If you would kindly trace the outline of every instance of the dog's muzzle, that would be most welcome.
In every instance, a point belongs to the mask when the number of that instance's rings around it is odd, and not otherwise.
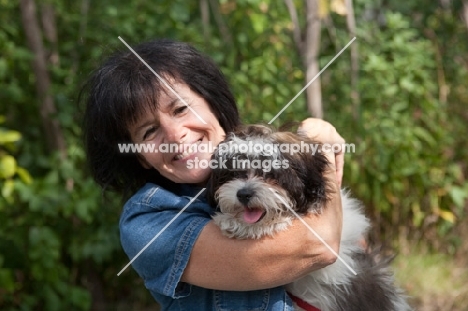
[[[246,223],[253,224],[259,222],[263,217],[266,213],[264,209],[255,207],[250,207],[249,204],[251,200],[255,195],[255,190],[249,187],[243,187],[237,191],[236,196],[240,203],[244,206],[243,219]]]

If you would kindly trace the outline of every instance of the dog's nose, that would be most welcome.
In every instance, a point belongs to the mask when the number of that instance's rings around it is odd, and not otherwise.
[[[249,188],[243,188],[239,190],[238,191],[236,195],[238,199],[242,204],[247,205],[249,201],[254,195],[255,193],[253,189]]]

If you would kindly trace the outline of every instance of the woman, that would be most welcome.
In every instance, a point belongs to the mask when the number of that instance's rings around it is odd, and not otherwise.
[[[169,152],[142,152],[134,154],[121,153],[117,144],[130,143],[156,147],[166,144],[182,144],[194,147],[210,144],[215,146],[240,123],[239,114],[225,78],[214,63],[187,44],[164,40],[141,44],[133,49],[181,96],[182,100],[171,91],[131,52],[123,52],[108,59],[88,82],[84,132],[87,156],[94,179],[106,190],[114,190],[126,196],[133,194],[124,207],[120,222],[121,244],[131,260],[159,233],[160,234],[131,265],[145,281],[145,285],[164,310],[292,310],[292,302],[282,286],[314,270],[335,262],[336,258],[299,220],[289,229],[271,238],[256,240],[232,240],[223,236],[210,217],[213,210],[202,195],[189,205],[190,201],[209,179],[210,169],[186,165],[189,160],[209,160],[212,153],[188,149]],[[337,251],[341,229],[341,208],[339,196],[335,196],[322,216],[306,216],[306,221]],[[302,123],[301,129],[321,141],[343,141],[332,126],[324,121],[309,119]],[[342,173],[342,155],[338,155],[336,175],[339,185]],[[335,156],[329,159],[335,165]],[[186,211],[175,217],[185,207]]]

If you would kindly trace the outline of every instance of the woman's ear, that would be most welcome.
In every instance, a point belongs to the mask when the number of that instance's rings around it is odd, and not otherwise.
[[[142,166],[143,168],[148,169],[152,168],[152,167],[147,161],[141,154],[137,154],[137,159]]]

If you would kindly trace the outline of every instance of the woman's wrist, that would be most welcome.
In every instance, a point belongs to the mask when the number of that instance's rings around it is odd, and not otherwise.
[[[334,147],[326,154],[329,161],[335,172],[335,179],[339,187],[341,187],[343,174],[344,158],[344,154],[342,148],[345,141],[339,134],[334,126],[323,120],[315,118],[309,118],[303,121],[302,121],[298,129],[298,133],[307,137],[319,143],[326,144],[340,144],[340,148],[336,148]]]

